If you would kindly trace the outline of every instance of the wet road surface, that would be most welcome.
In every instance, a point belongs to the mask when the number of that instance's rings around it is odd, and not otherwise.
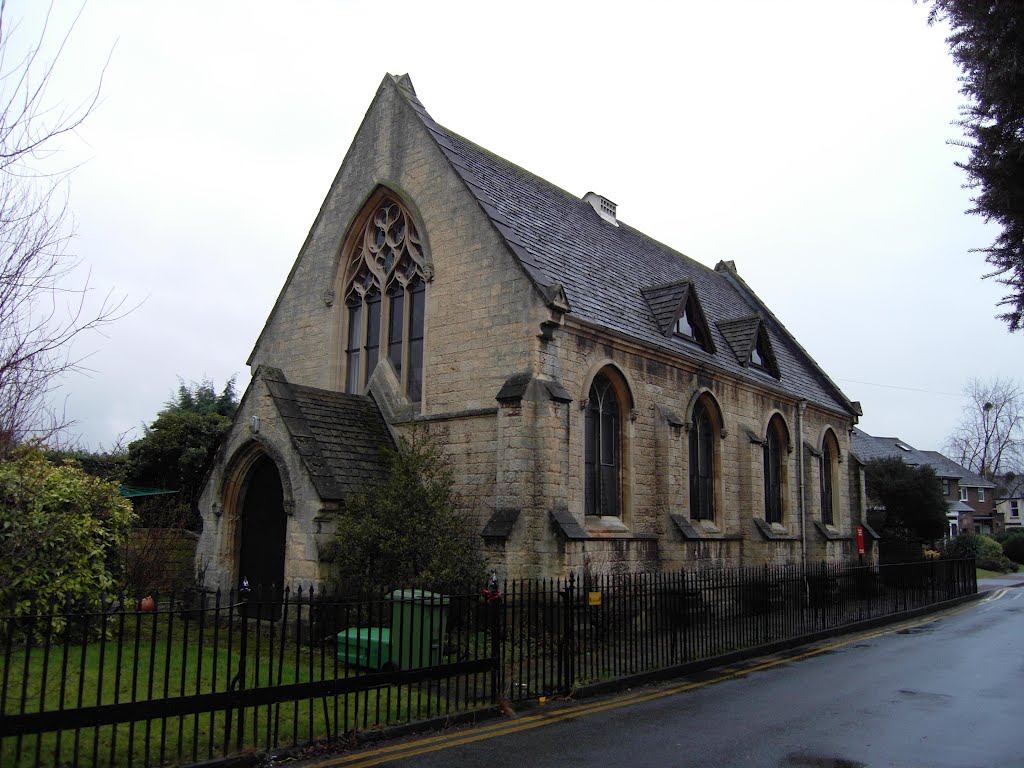
[[[420,768],[571,766],[737,766],[795,768],[923,767],[1024,766],[1024,587],[994,590],[978,603],[901,625],[843,637],[692,678],[602,699],[548,706],[515,718],[413,739],[306,764],[351,768],[377,766]]]

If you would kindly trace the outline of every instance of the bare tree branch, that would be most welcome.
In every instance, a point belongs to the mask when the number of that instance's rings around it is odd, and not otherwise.
[[[84,359],[73,352],[73,343],[85,334],[95,331],[128,313],[124,299],[110,292],[95,302],[89,274],[79,277],[80,259],[67,250],[73,235],[65,184],[70,169],[55,172],[42,169],[38,162],[59,149],[59,138],[79,128],[98,104],[103,72],[96,88],[74,108],[48,99],[47,88],[81,11],[61,38],[52,59],[44,60],[41,53],[47,39],[51,5],[42,30],[23,54],[18,54],[14,36],[19,26],[9,24],[7,2],[0,0],[0,454],[28,439],[52,439],[69,425],[63,409],[52,405],[52,395],[62,376],[81,367]]]
[[[965,385],[964,394],[970,401],[964,407],[961,421],[947,441],[946,449],[961,465],[990,480],[1003,475],[1008,471],[1019,471],[1024,461],[1024,391],[1016,380],[995,378],[987,381],[972,379]]]

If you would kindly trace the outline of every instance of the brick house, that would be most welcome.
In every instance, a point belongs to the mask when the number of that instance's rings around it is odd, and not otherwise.
[[[883,458],[900,458],[910,466],[930,466],[940,480],[948,508],[949,536],[954,537],[960,532],[968,532],[990,534],[1003,532],[1005,526],[1003,513],[996,508],[996,485],[967,469],[938,452],[918,450],[899,438],[872,436],[855,427],[852,436],[852,449],[858,460],[863,462]]]
[[[320,582],[330,578],[329,546],[337,513],[348,495],[381,470],[378,449],[419,427],[431,432],[453,465],[466,514],[475,516],[490,561],[501,576],[557,576],[577,567],[600,571],[833,560],[855,557],[854,529],[863,521],[863,477],[850,455],[850,434],[860,413],[726,261],[711,270],[619,221],[615,204],[599,194],[572,195],[437,125],[420,103],[407,76],[387,76],[376,94],[249,358],[253,374],[232,427],[216,459],[201,501],[204,525],[196,562],[209,585],[229,586],[253,570],[261,581]]]

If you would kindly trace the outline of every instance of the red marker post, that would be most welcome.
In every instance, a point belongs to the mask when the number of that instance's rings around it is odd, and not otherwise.
[[[858,553],[861,565],[863,565],[863,557],[865,553],[864,530],[862,526],[857,526],[856,531],[856,538]]]

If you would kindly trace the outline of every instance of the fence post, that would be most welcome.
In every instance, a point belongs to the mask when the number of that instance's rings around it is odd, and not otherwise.
[[[242,621],[239,648],[239,656],[238,669],[235,677],[232,681],[231,689],[240,691],[245,689],[246,663],[248,640],[247,622],[249,611],[250,586],[247,580],[243,578],[242,585],[239,591],[240,602],[239,611]],[[244,738],[244,704],[240,701],[238,708],[238,715],[236,729],[236,749],[241,750]]]
[[[827,585],[828,581],[827,562],[823,559],[820,564],[818,582],[816,586],[818,593],[815,597],[820,603],[821,606],[820,610],[819,629],[824,629],[827,625],[827,613],[828,589]]]
[[[764,642],[768,642],[771,638],[771,592],[769,572],[769,567],[766,562],[763,567],[763,583],[764,595],[763,599],[764,615]]]
[[[490,654],[493,661],[491,676],[492,702],[498,704],[502,698],[504,662],[501,657],[502,641],[502,628],[503,600],[502,593],[498,589],[498,584],[496,576],[492,576],[489,589],[484,592],[488,594],[487,601],[491,638],[491,645]]]
[[[564,689],[564,694],[570,694],[575,684],[574,664],[575,658],[575,629],[574,625],[575,591],[575,572],[570,571],[563,594],[564,608],[563,634],[562,645],[562,682]]]

